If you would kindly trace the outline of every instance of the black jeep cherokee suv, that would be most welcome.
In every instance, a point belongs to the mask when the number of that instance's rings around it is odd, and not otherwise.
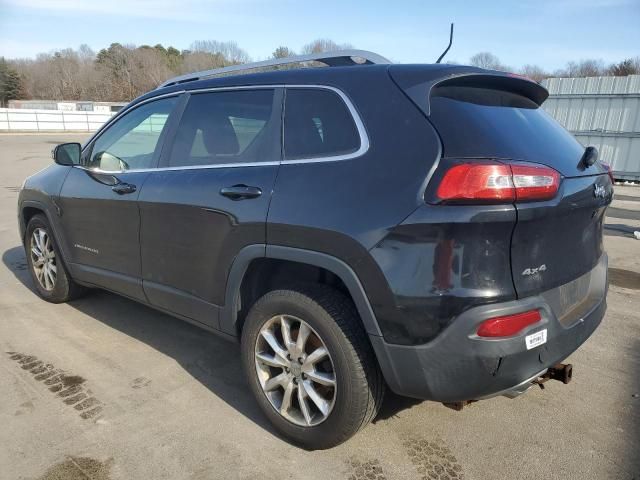
[[[540,84],[518,76],[464,66],[436,65],[391,65],[374,56],[354,59],[349,53],[323,58],[326,68],[302,68],[211,78],[217,71],[179,78],[133,101],[84,144],[62,144],[53,152],[57,163],[27,179],[18,200],[20,230],[37,291],[45,300],[64,303],[90,287],[103,287],[232,339],[239,339],[249,386],[262,410],[281,433],[306,448],[328,448],[346,440],[376,416],[386,386],[400,395],[451,403],[522,392],[585,341],[599,324],[606,310],[607,262],[602,235],[604,214],[613,194],[609,171],[540,108],[548,93]]]

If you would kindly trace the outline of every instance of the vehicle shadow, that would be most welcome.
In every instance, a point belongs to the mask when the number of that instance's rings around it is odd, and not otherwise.
[[[112,293],[97,289],[90,292],[87,296],[68,303],[73,308],[141,342],[174,359],[195,379],[236,410],[270,433],[286,441],[275,430],[262,414],[246,384],[240,358],[239,345],[200,328],[136,302]],[[35,293],[35,289],[28,269],[24,249],[20,246],[5,251],[2,257],[3,263],[25,287]],[[398,415],[401,411],[409,409],[424,401],[400,396],[388,390],[386,394],[380,411],[372,423],[387,421]]]
[[[85,297],[69,302],[68,305],[104,324],[126,335],[139,341],[172,358],[189,374],[219,398],[269,433],[286,441],[278,435],[259,409],[245,381],[240,356],[239,345],[221,338],[212,333],[138,303],[115,294],[100,290],[93,290]],[[25,287],[35,292],[31,277],[28,270],[24,251],[22,247],[13,247],[3,253],[2,258],[4,264]]]
[[[408,410],[427,401],[398,395],[387,388],[384,399],[384,400],[379,412],[372,422],[375,424],[379,422],[383,423],[398,416],[401,411]]]

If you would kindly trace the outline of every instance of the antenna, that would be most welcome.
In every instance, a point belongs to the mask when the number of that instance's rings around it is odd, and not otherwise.
[[[447,47],[437,60],[435,63],[440,63],[443,58],[447,53],[451,47],[453,38],[454,23],[451,23],[450,30],[450,36],[449,43]]]

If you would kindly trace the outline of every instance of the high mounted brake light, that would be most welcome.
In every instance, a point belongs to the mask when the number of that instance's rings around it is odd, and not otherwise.
[[[436,194],[439,200],[446,202],[491,203],[509,203],[523,201],[539,201],[551,199],[556,195],[560,184],[560,174],[554,169],[541,165],[526,163],[519,163],[509,164],[496,162],[494,163],[464,163],[455,165],[446,172],[439,185]]]

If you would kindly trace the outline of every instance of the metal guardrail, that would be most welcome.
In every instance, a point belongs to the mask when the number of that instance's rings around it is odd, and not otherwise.
[[[88,112],[82,111],[41,110],[27,109],[16,109],[0,108],[0,131],[49,132],[74,131],[92,132],[97,130],[112,117],[115,113]]]

